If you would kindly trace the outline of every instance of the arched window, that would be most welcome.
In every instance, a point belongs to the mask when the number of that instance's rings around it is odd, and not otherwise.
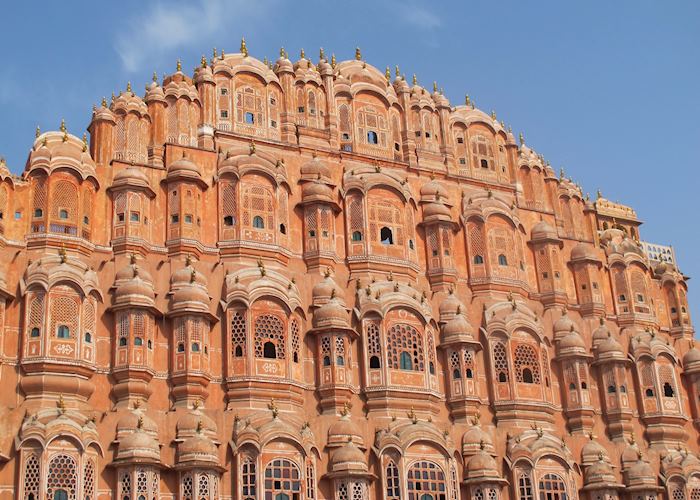
[[[265,358],[272,359],[276,359],[277,355],[276,354],[276,347],[274,343],[270,342],[266,342],[264,345],[263,352],[263,357]]]
[[[40,332],[39,328],[35,327],[33,328],[32,329],[30,335],[32,337],[38,337],[40,336]]]
[[[497,374],[498,381],[502,383],[508,381],[508,373],[509,369],[508,366],[507,351],[504,344],[498,341],[494,346],[493,356],[494,360],[494,367]]]
[[[285,328],[283,322],[276,316],[272,314],[264,314],[257,317],[255,321],[255,354],[257,358],[280,359],[285,359],[286,355],[285,344]]]
[[[269,463],[265,470],[264,479],[265,499],[282,500],[290,500],[300,498],[301,490],[301,483],[299,470],[295,464],[289,460],[285,459],[275,459]]]
[[[386,492],[386,496],[387,500],[396,500],[400,499],[400,481],[398,468],[394,462],[390,461],[387,465],[385,470]]]
[[[525,344],[516,345],[514,352],[514,368],[516,375],[517,382],[521,383],[536,384],[540,384],[540,368],[536,352],[532,346]]]
[[[253,219],[253,227],[259,229],[264,229],[264,221],[262,217],[260,216],[255,216]]]
[[[546,474],[540,478],[539,484],[540,500],[568,500],[566,486],[561,477],[555,474]]]
[[[331,360],[330,356],[324,356],[323,361],[323,366],[330,366],[331,364]]]
[[[616,389],[615,385],[609,385],[607,389],[607,392],[611,394],[617,392]]]
[[[229,215],[228,215],[223,218],[224,227],[225,226],[233,226],[234,224],[234,220],[233,216]]]
[[[281,234],[286,234],[286,228],[285,224],[280,224],[279,229]]]
[[[354,231],[352,234],[352,241],[362,241],[362,233],[359,231]]]
[[[53,457],[49,463],[48,468],[48,473],[46,476],[47,498],[55,500],[69,500],[68,492],[72,492],[70,498],[74,498],[77,491],[78,476],[75,458],[68,455],[60,454]]]
[[[483,256],[479,255],[475,255],[477,256],[474,256],[474,264],[483,264],[484,262]]]
[[[378,137],[377,132],[369,130],[367,134],[367,142],[370,144],[374,145],[378,144]]]
[[[336,359],[336,364],[339,366],[344,366],[344,357],[342,356],[337,356]]]
[[[250,457],[246,457],[243,461],[243,464],[241,470],[241,489],[243,500],[254,500],[256,497],[256,465],[254,460]]]
[[[87,343],[91,343],[92,341],[92,337],[90,332],[85,332],[84,337],[85,342]]]
[[[405,352],[401,352],[400,359],[400,369],[405,370],[411,370],[413,369],[411,356],[408,352],[403,351]]]
[[[67,219],[69,218],[69,214],[68,210],[64,209],[61,209],[59,212],[59,218],[62,219]]]
[[[393,245],[394,243],[393,238],[393,234],[391,229],[385,226],[381,228],[380,233],[380,240],[382,244],[387,245]]]
[[[674,397],[674,390],[670,383],[666,382],[663,384],[664,396],[670,398]]]
[[[184,352],[185,350],[185,348],[184,343],[179,343],[177,347],[177,352]]]
[[[381,367],[380,360],[378,356],[371,356],[370,359],[370,368],[375,369],[377,369]]]
[[[119,346],[122,347],[123,347],[127,345],[127,338],[125,337],[121,337],[119,340]]]
[[[506,256],[504,254],[500,254],[498,257],[498,261],[499,265],[503,266],[507,266],[508,264]]]
[[[57,338],[61,338],[66,339],[70,338],[70,330],[68,326],[64,325],[59,325],[57,331]]]
[[[529,473],[525,472],[521,472],[518,477],[518,500],[533,500],[532,481]]]
[[[412,465],[408,472],[407,478],[408,500],[446,500],[447,496],[447,489],[444,474],[438,465],[432,462],[426,461],[419,461]]]
[[[454,369],[453,372],[453,378],[455,379],[459,379],[461,378],[461,374],[459,370],[460,369]]]
[[[200,344],[196,342],[194,342],[193,344],[192,342],[191,351],[194,352],[200,352]]]
[[[237,357],[243,357],[243,350],[241,346],[239,345],[235,347],[234,356]]]
[[[473,374],[472,369],[468,368],[467,368],[465,374],[466,374],[466,378],[473,378]]]
[[[400,323],[390,327],[387,333],[387,346],[389,361],[389,368],[419,371],[424,371],[424,359],[423,338],[421,333],[414,327],[408,324]]]

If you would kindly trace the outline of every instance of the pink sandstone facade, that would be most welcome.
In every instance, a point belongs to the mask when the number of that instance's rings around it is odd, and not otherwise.
[[[274,65],[251,57],[243,43],[240,52],[204,59],[191,78],[180,70],[148,85],[143,98],[128,89],[93,109],[89,142],[61,130],[37,134],[21,177],[0,166],[0,382],[0,498],[42,499],[453,500],[699,499],[700,358],[688,313],[686,277],[678,271],[671,248],[641,242],[635,211],[600,196],[593,202],[566,176],[557,177],[543,158],[473,103],[453,107],[437,88],[430,91],[366,64],[359,53],[350,62],[289,60],[284,50]]]

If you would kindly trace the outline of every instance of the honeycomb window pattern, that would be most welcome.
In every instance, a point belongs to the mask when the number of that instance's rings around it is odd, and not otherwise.
[[[388,359],[389,367],[393,369],[400,369],[401,365],[400,361],[401,353],[408,352],[412,360],[412,364],[411,369],[415,371],[424,371],[424,359],[422,335],[413,326],[403,323],[393,325],[389,328],[387,338]]]
[[[275,344],[276,350],[276,359],[285,359],[285,331],[283,322],[277,316],[270,314],[262,314],[255,319],[255,354],[257,358],[264,358],[264,345],[268,342]]]

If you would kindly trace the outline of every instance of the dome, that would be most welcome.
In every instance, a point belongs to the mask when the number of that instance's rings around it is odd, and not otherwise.
[[[300,172],[302,180],[331,180],[331,170],[326,164],[317,158],[313,158],[312,160],[301,166]]]
[[[559,239],[555,229],[545,221],[541,219],[541,221],[534,225],[531,232],[531,240],[550,240],[554,239],[557,240]]]
[[[588,354],[588,349],[583,339],[579,333],[572,329],[569,333],[564,336],[559,342],[557,346],[560,357],[569,354]]]
[[[194,285],[185,285],[174,292],[173,297],[173,304],[196,303],[200,303],[208,308],[210,299],[206,290]]]
[[[128,167],[116,173],[113,179],[113,183],[121,183],[144,184],[148,185],[149,183],[146,174],[136,167]]]
[[[444,204],[440,202],[432,202],[425,205],[423,209],[423,215],[424,219],[435,218],[442,218],[451,219],[451,213],[448,207]]]
[[[142,410],[139,409],[131,411],[122,416],[117,423],[116,430],[118,440],[123,435],[137,431],[139,429],[151,434],[155,437],[158,433],[158,426],[154,421],[144,414]]]
[[[199,272],[193,267],[188,258],[185,267],[177,270],[172,274],[171,281],[173,286],[193,283],[202,286],[206,288],[208,284],[208,281],[205,275]]]
[[[493,442],[491,436],[479,425],[474,425],[465,432],[462,438],[462,452],[467,455],[472,454],[481,450],[492,452],[493,450]]]
[[[603,461],[602,454],[598,461],[589,466],[586,470],[584,476],[584,486],[590,486],[599,484],[604,485],[612,485],[616,483],[616,478],[614,473],[610,464],[604,460]]]
[[[219,461],[218,453],[218,449],[216,445],[211,439],[200,433],[186,439],[178,445],[178,464],[189,462],[207,462],[218,465]]]
[[[566,335],[571,331],[576,329],[573,321],[568,315],[568,311],[565,309],[563,309],[561,317],[554,323],[553,328],[554,335],[556,339],[560,338]]]
[[[461,302],[454,293],[449,293],[447,297],[440,303],[439,309],[440,321],[445,321],[452,318],[456,314],[464,307]]]
[[[168,168],[167,178],[170,178],[180,176],[201,178],[201,170],[195,163],[186,157],[184,152],[182,158],[171,163]]]
[[[439,201],[447,195],[447,191],[439,182],[435,180],[431,180],[420,188],[420,195],[421,201],[426,202],[430,202]]]
[[[331,299],[331,297],[335,297],[342,298],[342,291],[335,282],[330,275],[330,273],[327,273],[324,278],[313,287],[312,292],[312,300],[315,305],[321,304]]]
[[[596,356],[599,360],[612,358],[619,359],[624,359],[624,352],[620,343],[610,334],[607,339],[601,342],[598,346],[596,350]]]
[[[571,261],[582,260],[599,260],[597,256],[594,248],[592,245],[580,242],[575,245],[571,252]]]
[[[313,315],[313,323],[315,328],[330,327],[332,326],[349,328],[349,318],[347,310],[341,305],[337,299],[333,298],[316,310]]]
[[[137,304],[145,302],[144,305],[154,305],[155,293],[152,280],[150,274],[135,264],[131,264],[120,270],[116,275],[114,300],[117,305],[125,302]]]
[[[483,450],[482,450],[467,461],[465,472],[465,479],[469,481],[484,480],[501,480],[497,465],[495,459]]]
[[[332,188],[320,181],[315,181],[304,184],[302,188],[302,200],[305,202],[319,201],[326,202],[334,202],[333,197],[333,192]]]
[[[152,461],[160,462],[160,448],[158,442],[148,433],[142,429],[138,429],[131,432],[121,439],[119,439],[118,448],[116,455],[116,460]]]
[[[596,347],[602,342],[606,340],[610,336],[610,332],[605,323],[604,318],[600,317],[600,325],[593,331],[592,338],[593,346]]]
[[[186,413],[178,419],[176,426],[176,433],[179,438],[193,436],[199,432],[209,435],[216,435],[218,431],[217,426],[214,421],[203,412],[197,408],[191,411]]]
[[[453,318],[447,321],[442,328],[443,338],[443,343],[448,343],[453,340],[473,340],[473,328],[469,323],[466,317],[460,312],[455,314]]]
[[[650,464],[639,458],[638,458],[637,462],[632,465],[626,472],[627,484],[628,487],[645,484],[650,484],[656,487],[656,474]]]
[[[335,446],[345,446],[350,441],[354,442],[357,446],[365,446],[359,429],[352,420],[350,414],[348,412],[333,423],[328,430],[328,441],[327,445],[330,447]]]
[[[366,473],[368,470],[367,461],[364,452],[351,441],[348,441],[344,446],[334,449],[331,453],[329,463],[329,468],[331,472],[347,472]]]
[[[583,446],[581,450],[581,457],[583,465],[588,465],[593,463],[597,461],[601,455],[607,458],[608,454],[604,447],[600,443],[598,440],[594,439],[592,434],[588,436],[590,438]]]
[[[700,370],[700,350],[693,346],[683,357],[682,360],[684,371],[685,374],[694,373]]]

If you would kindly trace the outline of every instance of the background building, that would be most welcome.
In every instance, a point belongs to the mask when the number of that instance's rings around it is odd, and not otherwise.
[[[148,85],[143,98],[128,89],[93,110],[89,144],[66,130],[37,134],[22,177],[0,169],[1,328],[0,499],[295,499],[522,500],[700,498],[697,426],[700,420],[700,352],[694,346],[683,277],[670,247],[641,242],[635,210],[598,196],[594,202],[563,171],[558,178],[544,159],[495,118],[467,103],[454,107],[441,92],[373,68],[360,57],[339,63],[321,54],[317,65],[303,55],[293,64],[283,50],[274,65],[249,56],[244,42],[238,54],[216,54],[188,76],[182,70]]]

